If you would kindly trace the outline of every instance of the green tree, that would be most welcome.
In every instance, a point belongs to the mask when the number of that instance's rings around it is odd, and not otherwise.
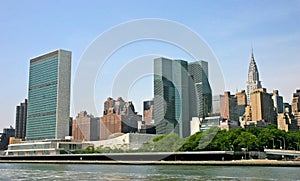
[[[199,145],[199,142],[203,134],[203,132],[198,132],[188,137],[184,143],[181,147],[180,149],[179,147],[179,151],[194,151],[196,150],[198,145]]]
[[[258,140],[256,136],[251,133],[247,132],[242,132],[241,135],[237,136],[239,137],[234,141],[235,145],[238,145],[237,149],[241,150],[241,148],[246,148],[248,150],[255,150],[257,148],[257,144]]]

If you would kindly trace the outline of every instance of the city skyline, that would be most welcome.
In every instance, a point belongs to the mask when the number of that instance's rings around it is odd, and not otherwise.
[[[46,1],[42,3],[33,1],[24,2],[2,2],[0,9],[1,27],[6,27],[0,30],[1,44],[1,84],[6,87],[1,93],[1,101],[0,114],[3,119],[0,124],[0,128],[8,127],[15,123],[15,107],[27,97],[29,59],[34,56],[60,48],[66,49],[73,52],[72,79],[75,72],[81,56],[91,41],[105,31],[116,25],[133,19],[150,18],[161,18],[179,22],[190,28],[201,36],[210,46],[218,58],[225,81],[225,89],[234,92],[242,90],[246,90],[247,74],[251,53],[251,42],[254,46],[255,60],[258,66],[263,86],[270,92],[274,89],[278,89],[285,102],[291,103],[293,93],[298,89],[296,72],[300,68],[298,51],[300,44],[299,24],[300,5],[299,1],[280,2],[261,1],[245,2],[237,2],[233,1],[214,3],[192,1],[188,4],[183,2],[154,2],[148,6],[136,1],[132,8],[130,3],[119,2],[116,6],[112,3],[94,2],[90,4],[72,3],[69,13],[65,13],[66,2],[60,2],[61,7],[57,7],[55,2]],[[173,58],[177,58],[194,61],[184,53],[169,45],[151,42],[145,42],[142,47],[132,46],[112,56],[111,62],[121,61],[125,63],[138,55],[134,51],[144,54],[155,53],[164,55]],[[134,96],[129,99],[134,101],[137,111],[142,115],[142,102],[137,103]],[[98,106],[100,110],[104,99],[96,95]],[[43,12],[53,10],[55,18],[60,16],[61,20],[56,19]],[[163,8],[168,6],[168,14],[163,13]],[[178,17],[179,10],[187,11]],[[102,97],[110,97],[108,93],[104,92]],[[39,10],[38,6],[42,6],[46,9]],[[146,99],[154,98],[147,94]],[[101,94],[98,88],[95,94]],[[279,72],[274,77],[274,70]],[[76,113],[72,112],[71,116],[75,117]],[[11,12],[17,12],[14,16]]]

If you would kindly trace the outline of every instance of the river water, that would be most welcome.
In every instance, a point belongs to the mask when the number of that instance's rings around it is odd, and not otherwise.
[[[26,164],[0,163],[0,180],[78,180],[145,180],[143,181],[152,180],[167,180],[171,181],[176,180],[180,181],[183,180],[285,180],[300,180],[300,168],[296,167],[253,167],[239,166],[241,167],[233,166],[194,166],[172,165],[107,165],[85,164]]]

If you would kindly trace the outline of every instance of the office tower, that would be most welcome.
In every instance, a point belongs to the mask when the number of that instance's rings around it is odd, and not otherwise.
[[[292,103],[292,111],[294,114],[300,112],[300,89],[295,91],[297,92],[293,94]]]
[[[212,98],[212,113],[213,115],[217,115],[220,116],[221,114],[221,100],[224,95],[214,95]]]
[[[212,111],[212,93],[210,85],[208,78],[208,62],[202,61],[195,61],[197,62],[192,62],[188,64],[188,72],[191,78],[188,80],[192,81],[190,83],[190,105],[195,105],[191,107],[190,108],[192,116],[193,117],[197,117],[202,118],[210,115]],[[195,110],[192,109],[197,109]]]
[[[245,92],[245,90],[240,91],[242,92],[237,92],[235,95],[236,100],[237,98],[237,115],[240,117],[244,115],[245,114],[245,110],[247,105],[247,96]]]
[[[285,113],[284,112],[283,97],[281,96],[279,96],[279,94],[278,90],[273,90],[272,98],[273,100],[275,110],[277,114],[281,113]]]
[[[251,101],[251,96],[250,96],[254,89],[262,88],[262,87],[261,83],[259,79],[259,74],[257,66],[255,62],[253,51],[252,49],[251,61],[250,62],[248,73],[247,90],[247,104],[249,105]]]
[[[296,93],[293,94],[292,103],[291,108],[292,106],[292,112],[294,115],[297,121],[298,126],[300,126],[300,90],[296,90]]]
[[[235,95],[235,96],[237,99],[237,103],[238,105],[242,105],[246,106],[247,104],[247,96],[245,92],[245,90],[240,91],[242,92],[237,92]]]
[[[0,150],[6,150],[9,144],[9,140],[10,138],[15,136],[15,130],[11,125],[10,128],[5,128],[4,127],[3,132],[4,133],[0,134]]]
[[[188,62],[181,60],[172,60],[162,57],[154,59],[154,119],[156,126],[156,134],[162,134],[175,133],[181,137],[186,137],[190,135],[190,109],[189,98],[189,81],[190,83],[188,72]]]
[[[153,125],[154,113],[153,115],[154,111],[154,101],[152,100],[146,100],[148,101],[144,101],[143,104],[143,112],[144,124],[147,125]]]
[[[16,113],[15,130],[15,137],[18,138],[22,139],[24,140],[26,135],[26,131],[27,113],[27,99],[25,99],[25,101],[18,106],[16,108]]]
[[[116,100],[112,98],[108,98],[104,103],[104,108],[103,115],[100,119],[100,140],[102,140],[109,139],[111,135],[115,134],[116,133],[132,133],[137,132],[138,124],[139,121],[142,121],[142,117],[135,112],[134,104],[130,101],[126,102],[120,97]]]
[[[30,60],[29,82],[27,123],[26,134],[26,140],[58,139],[64,139],[69,133],[70,100],[71,65],[71,51],[57,50],[52,52],[39,56]]]
[[[237,97],[236,99],[234,95],[231,95],[229,91],[225,91],[227,92],[224,92],[224,96],[221,99],[221,109],[220,107],[221,113],[221,117],[225,119],[227,119],[233,121],[238,121],[237,108]]]
[[[292,114],[290,109],[289,107],[285,107],[285,109],[284,113],[279,113],[277,119],[277,128],[281,130],[290,131],[298,131],[299,129],[299,127],[297,123],[297,118],[296,120],[293,114]]]
[[[250,104],[251,110],[251,115],[252,121],[261,121],[273,124],[276,124],[276,120],[277,120],[275,115],[273,102],[272,97],[271,95],[267,93],[265,88],[258,88],[260,89],[255,89],[251,94]]]
[[[100,118],[95,117],[91,114],[89,114],[85,111],[83,111],[79,113],[78,114],[72,123],[72,135],[74,140],[77,141],[95,141],[100,140]]]

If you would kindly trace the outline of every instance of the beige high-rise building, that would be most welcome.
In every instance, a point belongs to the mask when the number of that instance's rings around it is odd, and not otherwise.
[[[251,121],[251,116],[252,118],[251,113],[251,107],[250,106],[246,106],[245,111],[245,120],[247,121]]]
[[[297,124],[297,121],[291,113],[289,109],[290,108],[285,108],[285,112],[283,113],[278,114],[277,121],[277,125],[278,129],[288,131],[294,131],[299,130],[299,128]]]
[[[265,88],[258,88],[260,89],[256,89],[251,93],[250,97],[251,117],[252,121],[261,121],[269,123],[274,124],[276,123],[276,119],[275,115],[273,102],[271,94],[269,94],[267,93]]]
[[[247,105],[247,96],[245,90],[240,91],[242,92],[237,92],[235,95],[235,96],[237,99],[237,104],[240,105]]]

